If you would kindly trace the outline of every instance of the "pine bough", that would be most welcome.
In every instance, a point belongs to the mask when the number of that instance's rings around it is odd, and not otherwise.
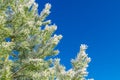
[[[59,42],[63,35],[59,35],[53,34],[57,28],[58,27],[54,24],[52,25],[50,20],[46,20],[46,17],[50,14],[50,10],[51,6],[48,2],[45,6],[45,7],[39,15],[38,10],[38,4],[33,0],[0,0],[0,80],[88,80],[84,77],[86,77],[88,73],[86,70],[91,59],[89,58],[85,52],[87,48],[87,46],[83,44],[80,47],[80,51],[77,56],[76,58],[71,61],[73,67],[70,70],[66,71],[64,66],[60,64],[60,59],[54,58],[56,59],[51,58],[47,60],[45,59],[49,56],[54,56],[58,54],[60,50],[55,50],[55,47]],[[90,80],[94,80],[92,79],[87,79]]]

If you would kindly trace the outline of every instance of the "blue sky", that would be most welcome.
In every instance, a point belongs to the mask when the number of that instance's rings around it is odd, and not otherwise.
[[[84,43],[88,45],[89,47],[87,51],[87,52],[92,59],[88,69],[89,73],[89,77],[91,78],[91,77],[95,79],[96,80],[120,80],[120,1],[118,0],[35,0],[38,2],[39,6],[39,12],[44,6],[44,4],[48,2],[52,4],[52,7],[50,16],[47,18],[52,20],[52,22],[58,25],[58,30],[55,32],[58,34],[62,34],[63,36],[63,38],[59,44],[57,48],[60,50],[60,54],[57,56],[61,58],[61,63],[67,67],[67,69],[71,68],[70,59],[75,57],[76,56],[79,49],[80,44]]]

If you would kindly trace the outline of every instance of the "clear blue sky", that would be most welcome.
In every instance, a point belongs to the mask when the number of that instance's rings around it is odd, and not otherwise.
[[[58,26],[58,30],[55,32],[58,34],[62,34],[63,36],[63,38],[59,44],[57,48],[61,51],[58,57],[62,58],[61,59],[61,63],[67,67],[68,70],[71,66],[70,61],[71,58],[74,58],[79,50],[79,45],[82,43],[84,43],[88,45],[89,47],[87,51],[87,52],[92,59],[92,60],[88,69],[90,78],[92,77],[96,80],[120,80],[120,1],[118,0],[36,0],[39,4],[39,12],[43,8],[45,3],[50,2],[52,5],[51,13],[48,19],[51,19],[53,23],[57,24]]]

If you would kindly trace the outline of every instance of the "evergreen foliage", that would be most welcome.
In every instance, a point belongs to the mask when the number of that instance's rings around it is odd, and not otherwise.
[[[66,71],[64,66],[60,64],[60,59],[53,59],[51,58],[47,60],[44,59],[49,56],[54,56],[58,54],[60,50],[55,50],[56,45],[57,45],[62,37],[62,35],[58,35],[54,34],[54,33],[57,28],[56,24],[52,25],[50,20],[46,20],[46,17],[50,14],[50,10],[51,6],[48,2],[45,6],[45,7],[39,15],[38,10],[38,4],[33,0],[0,0],[0,80],[86,80],[87,73],[86,69],[88,66],[89,61],[90,63],[90,59],[85,52],[87,48],[87,46],[83,44],[80,48],[80,52],[78,54],[76,58],[71,61],[73,66],[70,70]]]

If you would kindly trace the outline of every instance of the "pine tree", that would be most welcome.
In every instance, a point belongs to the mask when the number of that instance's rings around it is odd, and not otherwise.
[[[53,33],[56,31],[57,27],[55,24],[51,24],[51,20],[46,20],[46,17],[50,14],[50,10],[51,6],[48,2],[45,6],[45,7],[39,15],[38,10],[38,4],[33,0],[0,0],[0,80],[86,80],[87,73],[86,69],[88,66],[89,61],[90,63],[90,59],[85,52],[87,48],[87,46],[83,44],[80,47],[80,51],[77,56],[76,58],[71,61],[73,66],[70,70],[66,71],[64,66],[60,64],[60,59],[57,58],[53,59],[51,58],[47,60],[45,59],[49,56],[54,56],[58,54],[60,50],[55,50],[55,48],[59,42],[62,37],[62,35],[57,35]]]

